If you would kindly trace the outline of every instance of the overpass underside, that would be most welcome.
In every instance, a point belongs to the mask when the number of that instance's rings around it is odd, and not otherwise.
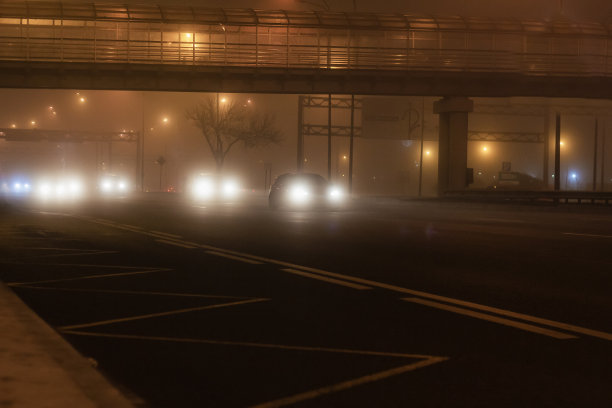
[[[508,96],[612,98],[612,77],[602,76],[534,76],[501,72],[437,72],[429,70],[381,71],[361,69],[335,69],[281,68],[226,67],[190,65],[160,65],[129,63],[88,63],[37,61],[0,61],[0,88],[73,89],[208,92],[312,94],[401,95],[436,96],[497,97]]]

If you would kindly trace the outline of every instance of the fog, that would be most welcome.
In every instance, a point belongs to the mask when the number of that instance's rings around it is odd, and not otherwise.
[[[214,160],[202,134],[186,117],[185,112],[208,94],[196,93],[58,90],[5,90],[1,90],[0,126],[8,132],[12,129],[32,129],[44,136],[44,130],[61,130],[67,133],[90,132],[127,132],[144,133],[144,191],[183,191],[191,174],[215,172]],[[475,108],[469,117],[468,167],[475,169],[472,189],[485,189],[493,185],[504,162],[513,171],[523,173],[552,185],[554,169],[554,113],[560,111],[562,120],[561,189],[585,190],[593,187],[593,157],[597,153],[596,184],[600,188],[602,171],[605,190],[612,188],[612,142],[607,134],[612,127],[609,118],[612,106],[608,101],[537,98],[474,98]],[[418,195],[420,182],[423,195],[436,193],[438,118],[431,110],[435,97],[355,97],[370,113],[366,121],[361,109],[356,109],[354,117],[353,192],[365,195]],[[33,177],[48,174],[78,172],[92,179],[106,173],[129,177],[135,185],[140,181],[136,144],[131,142],[86,142],[20,141],[0,139],[0,173],[4,179],[15,174],[28,174]],[[246,189],[261,190],[269,186],[265,171],[270,171],[273,178],[284,173],[297,171],[298,95],[271,95],[221,94],[225,99],[238,101],[251,99],[259,111],[274,114],[276,127],[282,135],[282,143],[270,147],[250,149],[238,144],[228,155],[223,172],[239,177]],[[327,108],[304,107],[304,125],[320,125],[321,135],[304,134],[304,170],[327,176]],[[349,170],[350,109],[333,108],[331,125],[345,133],[332,137],[331,180],[348,187]],[[377,121],[381,109],[389,113],[392,106],[398,113],[398,121]],[[544,134],[548,136],[548,156],[545,156]],[[598,119],[598,140],[595,148],[595,123]],[[350,96],[334,95],[339,100],[350,101]],[[165,161],[162,169],[157,161],[161,155]],[[423,158],[421,170],[421,137],[423,141]]]

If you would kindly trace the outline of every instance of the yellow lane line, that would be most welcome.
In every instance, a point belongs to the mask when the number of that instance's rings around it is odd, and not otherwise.
[[[198,247],[190,245],[181,242],[179,241],[174,241],[163,239],[157,239],[156,242],[172,245],[180,247],[190,249],[194,249]]]
[[[294,404],[308,400],[314,399],[324,395],[346,390],[354,387],[388,378],[441,362],[447,360],[447,358],[441,357],[434,357],[425,360],[364,376],[328,386],[323,387],[291,396],[255,405],[250,408],[276,408]]]
[[[573,339],[577,337],[575,336],[563,333],[520,322],[470,310],[417,298],[404,298],[403,300],[431,307],[467,316],[500,324],[548,336],[559,339]]]
[[[63,333],[83,336],[96,337],[118,338],[123,339],[157,341],[217,345],[234,346],[295,351],[320,352],[343,354],[401,358],[424,359],[435,359],[440,361],[447,360],[449,357],[443,357],[420,354],[414,354],[391,352],[386,352],[369,350],[351,349],[308,346],[290,345],[248,342],[221,340],[190,338],[150,336],[83,331],[61,328],[60,329]]]
[[[256,298],[233,302],[210,305],[188,308],[174,310],[170,311],[147,314],[100,321],[81,324],[64,326],[59,328],[59,330],[67,330],[76,329],[99,326],[117,323],[160,317],[192,312],[227,307],[270,300],[263,298]]]
[[[257,261],[242,257],[227,254],[215,251],[209,251],[211,250],[205,252],[208,254],[218,256],[226,258],[243,262],[251,264],[262,264],[262,262]]]
[[[280,270],[301,276],[322,281],[347,287],[359,290],[368,290],[373,288],[353,283],[331,278],[298,270],[288,268],[284,268]]]
[[[179,343],[202,344],[273,349],[291,351],[321,352],[384,357],[407,358],[421,360],[406,365],[378,372],[328,386],[323,387],[275,400],[253,406],[259,408],[275,408],[317,398],[321,396],[345,390],[398,375],[448,360],[448,357],[388,352],[383,352],[368,350],[333,348],[287,345],[204,339],[147,336],[80,331],[62,329],[61,333],[82,336],[148,341],[175,342]]]
[[[156,296],[181,297],[200,298],[223,299],[256,299],[252,297],[238,296],[229,296],[217,295],[199,294],[183,293],[167,292],[145,291],[116,290],[94,289],[71,288],[27,285],[23,284],[18,286],[21,288],[38,290],[57,291],[79,292],[90,293],[117,294],[135,295]]]
[[[152,269],[142,271],[126,272],[107,274],[103,274],[82,276],[76,277],[56,279],[25,282],[21,282],[7,283],[8,286],[12,286],[33,285],[47,283],[54,283],[67,281],[71,281],[91,279],[105,278],[112,277],[120,277],[134,275],[145,274],[157,272],[165,272],[171,269]]]
[[[585,233],[576,233],[564,232],[563,235],[578,236],[590,237],[599,238],[612,238],[612,235],[591,234]]]
[[[293,269],[310,272],[317,274],[358,283],[366,286],[370,286],[419,297],[440,301],[483,311],[513,318],[553,327],[564,330],[612,341],[612,334],[605,332],[570,324],[547,319],[480,304],[421,291],[405,288],[394,285],[356,277],[304,266],[269,258],[216,247],[204,244],[197,244],[200,248],[251,259],[265,263],[275,264]]]
[[[164,232],[153,230],[150,231],[153,233],[154,233],[165,236],[171,238],[178,239],[183,238],[179,235],[177,235]]]

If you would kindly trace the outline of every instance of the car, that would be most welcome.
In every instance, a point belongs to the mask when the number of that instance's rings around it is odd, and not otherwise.
[[[130,185],[127,179],[113,174],[104,174],[100,179],[98,185],[98,191],[102,196],[107,197],[119,198],[126,197],[130,192]]]
[[[200,173],[191,180],[189,189],[191,194],[191,200],[197,203],[214,202],[231,202],[240,199],[242,190],[237,180],[231,177],[223,176],[215,174],[204,173]]]
[[[270,189],[268,200],[270,208],[275,209],[282,207],[286,207],[300,209],[319,207],[332,208],[338,208],[342,206],[345,201],[346,196],[341,188],[331,183],[321,176],[314,173],[288,173],[278,176],[275,180]]]
[[[489,189],[498,190],[540,190],[544,188],[544,184],[542,180],[536,178],[526,174],[518,172],[500,171],[496,179],[494,184],[488,187]]]

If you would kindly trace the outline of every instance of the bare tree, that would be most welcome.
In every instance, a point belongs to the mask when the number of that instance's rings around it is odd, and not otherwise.
[[[220,104],[218,98],[211,96],[205,98],[195,106],[186,111],[186,117],[201,131],[214,158],[217,172],[221,172],[227,155],[236,144],[242,144],[247,148],[265,147],[274,144],[280,143],[282,139],[280,133],[276,128],[274,117],[267,113],[259,113],[249,104],[241,104],[231,100]]]

